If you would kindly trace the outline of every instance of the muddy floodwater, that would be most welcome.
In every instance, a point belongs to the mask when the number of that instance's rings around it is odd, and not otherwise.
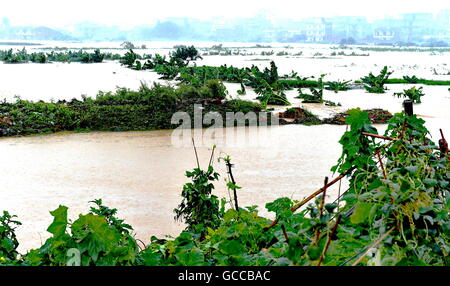
[[[190,146],[182,147],[174,145],[171,130],[142,132],[115,132],[65,133],[50,135],[0,139],[1,176],[0,191],[0,209],[18,215],[22,224],[17,231],[21,251],[40,246],[49,235],[46,230],[52,219],[49,212],[62,204],[68,206],[70,219],[89,210],[89,201],[102,197],[105,204],[119,210],[118,216],[133,226],[136,236],[145,242],[152,236],[177,235],[185,226],[173,220],[173,209],[180,203],[182,186],[188,181],[184,171],[197,167],[194,152]],[[299,200],[321,187],[325,176],[332,176],[330,169],[340,156],[341,148],[338,142],[346,127],[329,125],[310,126],[289,125],[270,127],[262,132],[255,128],[233,128],[217,133],[209,140],[202,141],[202,132],[195,135],[201,167],[206,167],[210,157],[210,149],[213,144],[217,145],[214,165],[221,176],[214,193],[220,197],[229,197],[224,180],[227,176],[223,162],[217,162],[217,157],[227,154],[231,156],[235,165],[234,176],[239,186],[239,201],[241,206],[258,205],[262,215],[271,216],[263,209],[266,203],[284,195]],[[142,81],[149,83],[158,81],[158,76],[153,72],[128,70],[115,61],[98,64],[57,63],[44,65],[34,64],[8,65],[0,63],[0,97],[12,101],[15,95],[32,100],[69,99],[83,95],[95,96],[98,90],[114,91],[117,86],[136,89]],[[313,52],[332,53],[330,46],[294,46],[304,52],[303,57],[263,57],[275,60],[281,74],[295,70],[303,77],[327,72],[328,79],[355,80],[371,71],[377,74],[385,64],[396,72],[391,77],[414,74],[423,78],[450,80],[448,73],[449,54],[368,52],[369,56],[329,58],[311,58]],[[322,118],[353,107],[386,109],[393,113],[401,111],[403,99],[393,98],[393,94],[413,85],[388,85],[388,93],[376,95],[357,90],[335,93],[326,90],[324,98],[341,103],[342,107],[327,107],[317,104],[300,104],[295,90],[286,92],[293,106],[303,106]],[[415,113],[425,119],[435,142],[439,139],[439,127],[450,137],[450,93],[447,86],[423,86],[425,95],[420,105],[414,105]],[[206,56],[200,64],[219,65],[225,63],[243,67],[256,64],[262,67],[269,65],[268,61],[254,60],[262,56]],[[231,96],[237,97],[236,91],[241,86],[234,84],[226,84]],[[230,145],[226,139],[234,136],[253,140],[239,140]],[[336,197],[338,184],[329,190],[330,200]],[[254,94],[250,89],[244,98],[254,100]],[[161,44],[152,48],[167,52]],[[378,125],[379,132],[383,132],[386,126]],[[98,48],[109,44],[99,43]],[[155,53],[150,48],[146,53]],[[347,186],[344,180],[342,191]]]
[[[161,236],[165,234],[176,235],[184,226],[174,222],[172,210],[179,204],[182,187],[187,181],[184,172],[197,166],[192,147],[180,148],[172,147],[171,131],[100,133],[55,135],[23,138],[12,138],[0,140],[0,155],[2,159],[2,180],[0,208],[19,215],[24,225],[18,229],[19,240],[23,243],[22,248],[37,247],[48,235],[45,231],[52,219],[49,212],[62,204],[68,206],[72,218],[79,213],[88,211],[88,201],[102,197],[106,205],[120,209],[118,214],[134,227],[138,237],[147,242],[151,235]],[[269,129],[271,140],[264,140],[267,146],[255,148],[252,144],[228,147],[218,146],[217,155],[230,154],[235,165],[234,176],[240,186],[239,201],[242,206],[259,205],[262,209],[265,204],[281,196],[285,196],[300,199],[321,186],[325,175],[330,175],[329,167],[337,161],[340,149],[336,143],[346,127],[324,126],[311,127],[301,126],[282,126]],[[220,181],[216,183],[218,196],[228,198],[224,180],[226,175],[224,166],[216,160],[214,164],[221,175]],[[198,148],[201,166],[206,167],[209,161],[210,151],[205,146]],[[247,128],[237,128],[238,133],[244,133]]]

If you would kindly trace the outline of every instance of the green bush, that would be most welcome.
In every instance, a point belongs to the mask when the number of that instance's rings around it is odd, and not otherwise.
[[[189,85],[181,85],[177,88],[156,84],[151,87],[143,85],[136,92],[125,88],[118,89],[115,93],[109,92],[99,92],[96,98],[84,98],[80,100],[74,99],[70,101],[48,102],[34,102],[18,99],[14,104],[5,101],[0,103],[0,136],[8,136],[49,133],[58,131],[88,130],[107,130],[118,131],[141,130],[171,129],[177,127],[171,123],[171,118],[174,113],[180,111],[188,112],[192,118],[194,113],[193,104],[200,104],[204,107],[202,111],[203,115],[211,111],[218,112],[225,118],[226,112],[259,112],[263,109],[260,104],[238,100],[228,100],[226,88],[219,80],[209,80],[199,88]]]
[[[386,84],[389,77],[393,72],[388,71],[388,66],[383,66],[385,67],[381,70],[379,75],[375,76],[371,73],[370,72],[368,76],[361,78],[362,82],[366,84],[364,87],[368,92],[373,93],[384,93],[385,89],[384,84]]]
[[[111,53],[105,54],[101,53],[99,49],[94,50],[94,53],[89,53],[82,50],[74,51],[70,50],[66,52],[58,52],[52,51],[48,53],[41,52],[28,54],[25,48],[16,52],[11,49],[6,51],[0,51],[0,60],[6,63],[26,63],[30,62],[37,63],[62,62],[70,62],[93,63],[101,63],[105,59],[120,59],[120,55]]]
[[[403,98],[407,98],[418,104],[421,103],[421,96],[422,98],[425,94],[423,93],[423,89],[422,87],[416,88],[415,86],[411,88],[403,90],[403,92],[398,93],[394,93],[394,96],[396,96],[400,98],[403,97]]]

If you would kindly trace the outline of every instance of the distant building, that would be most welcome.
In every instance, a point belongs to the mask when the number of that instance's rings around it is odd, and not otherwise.
[[[17,35],[18,39],[21,39],[26,40],[32,38],[34,36],[34,32],[33,34],[32,31],[24,29],[23,29],[21,30],[20,30],[16,32],[16,37]]]
[[[410,42],[416,42],[420,41],[424,39],[424,35],[428,35],[433,34],[435,29],[433,21],[433,13],[409,13],[402,15],[401,24],[399,28],[402,30],[402,40]]]
[[[323,42],[327,40],[331,37],[332,31],[332,23],[327,21],[323,18],[314,18],[306,25],[305,29],[306,41],[309,42]]]
[[[382,29],[382,28],[374,31],[373,38],[377,40],[384,41],[389,41],[393,40],[396,35],[396,34],[392,29],[386,28],[388,29]]]
[[[354,39],[357,41],[361,41],[368,38],[372,38],[372,32],[371,27],[367,21],[366,17],[352,16],[341,16],[335,17],[329,19],[330,22],[332,22],[332,32],[331,41],[336,42],[340,42],[343,40]]]

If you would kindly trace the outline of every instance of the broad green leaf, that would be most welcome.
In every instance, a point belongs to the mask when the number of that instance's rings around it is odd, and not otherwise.
[[[356,206],[354,211],[350,218],[351,222],[355,224],[357,224],[365,222],[368,220],[370,212],[374,204],[370,203],[368,203],[359,202]]]
[[[192,248],[191,250],[186,250],[184,249],[175,255],[175,256],[178,260],[178,262],[184,266],[197,266],[204,265],[204,255],[202,251],[200,249],[196,248]]]
[[[54,218],[52,224],[48,227],[47,231],[53,234],[54,238],[62,235],[65,233],[68,222],[67,219],[67,214],[68,208],[65,206],[60,205],[56,210],[50,212],[50,213]]]
[[[219,248],[222,252],[228,255],[238,255],[245,254],[246,252],[246,250],[242,244],[236,240],[228,240],[221,243],[220,242]]]

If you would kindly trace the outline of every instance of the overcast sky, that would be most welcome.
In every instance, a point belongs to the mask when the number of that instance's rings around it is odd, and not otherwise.
[[[313,16],[347,16],[351,15],[364,16],[371,18],[377,18],[387,15],[414,12],[436,12],[443,9],[450,9],[450,0],[362,0],[317,0],[313,1],[297,0],[165,0],[38,0],[12,0],[10,1],[2,1],[0,9],[0,18],[8,17],[12,25],[45,25],[53,27],[60,27],[83,21],[89,21],[100,24],[128,27],[145,24],[152,24],[158,19],[169,17],[188,17],[202,19],[209,19],[216,16],[237,17],[252,17],[262,13],[273,18],[281,18],[298,19]]]

